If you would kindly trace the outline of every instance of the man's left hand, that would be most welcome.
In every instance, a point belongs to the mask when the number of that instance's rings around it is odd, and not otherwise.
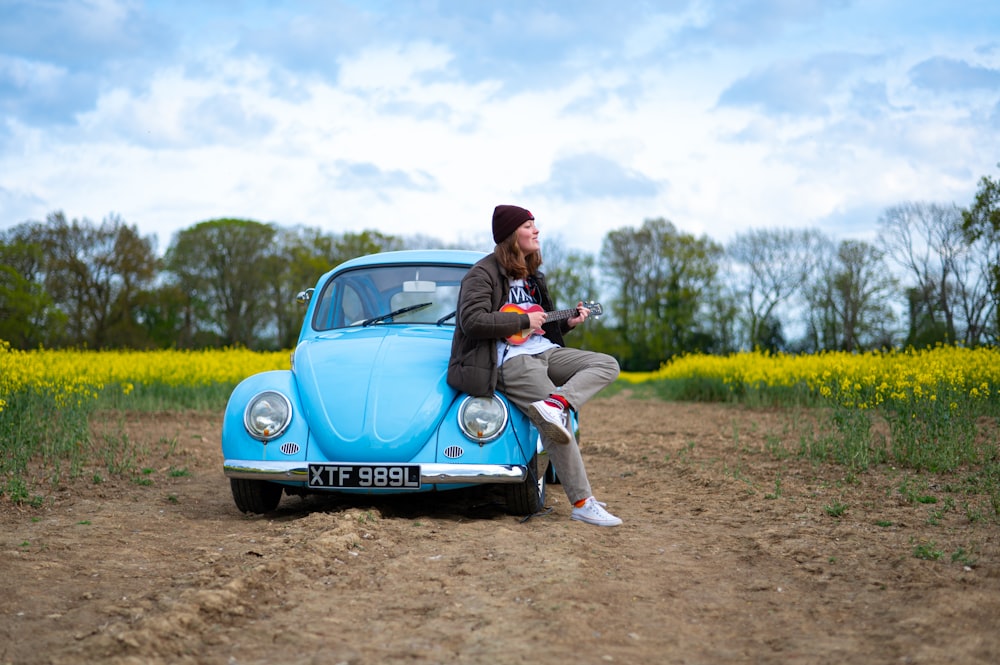
[[[577,306],[578,315],[577,316],[569,318],[568,323],[570,327],[575,327],[587,319],[590,314],[590,310],[580,301]]]

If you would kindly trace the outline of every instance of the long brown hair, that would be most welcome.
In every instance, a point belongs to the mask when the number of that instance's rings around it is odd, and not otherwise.
[[[496,245],[495,251],[498,261],[511,279],[523,279],[531,275],[535,275],[542,264],[541,250],[525,255],[520,248],[517,241],[516,231]]]

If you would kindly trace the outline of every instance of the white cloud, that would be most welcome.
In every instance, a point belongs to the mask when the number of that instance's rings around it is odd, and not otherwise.
[[[367,49],[358,56],[340,61],[339,83],[346,89],[391,94],[408,91],[419,85],[424,75],[443,71],[454,57],[446,48],[425,42],[407,44]]]
[[[135,46],[124,46],[80,69],[49,49],[0,47],[0,150],[0,229],[62,209],[70,217],[100,218],[113,211],[167,242],[172,232],[209,218],[226,216],[322,227],[330,231],[374,229],[387,233],[486,238],[490,213],[497,202],[517,203],[533,209],[543,228],[582,250],[596,252],[607,231],[664,216],[686,231],[723,240],[751,226],[818,226],[834,234],[867,234],[879,209],[915,199],[967,203],[980,176],[993,172],[1000,149],[998,134],[1000,50],[978,35],[978,27],[959,26],[928,40],[926,26],[906,35],[898,22],[872,24],[872,7],[825,3],[740,3],[731,11],[709,0],[662,5],[648,16],[631,5],[579,4],[576,12],[554,2],[523,13],[507,3],[471,3],[444,16],[398,9],[392,16],[341,10],[336,3],[313,5],[317,25],[339,26],[338,38],[325,44],[302,10],[250,4],[222,18],[200,4],[181,4],[182,17],[153,13],[144,2],[84,5],[92,24],[114,31],[166,21],[181,48],[170,52],[163,42],[134,64]],[[46,88],[73,100],[58,118],[33,113]],[[943,2],[934,6],[953,20],[957,7]],[[79,87],[80,94],[66,95],[59,82]],[[969,15],[991,10],[975,5]]]
[[[31,88],[42,89],[51,88],[59,83],[67,75],[64,67],[42,62],[28,60],[24,58],[0,54],[0,81],[17,90],[27,90]]]

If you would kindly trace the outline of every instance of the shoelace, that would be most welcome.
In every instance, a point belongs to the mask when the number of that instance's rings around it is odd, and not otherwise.
[[[607,514],[603,507],[607,504],[594,500],[589,502],[582,507],[585,511],[594,516],[601,517],[607,516]]]

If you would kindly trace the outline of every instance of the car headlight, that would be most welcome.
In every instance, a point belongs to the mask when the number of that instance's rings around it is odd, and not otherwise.
[[[253,438],[266,442],[278,437],[286,430],[291,421],[292,413],[291,403],[285,395],[275,391],[265,391],[254,396],[247,405],[244,415],[244,424],[247,431]]]
[[[467,397],[460,406],[458,414],[459,426],[464,435],[474,442],[485,443],[500,437],[506,426],[508,421],[508,409],[503,401],[495,395],[491,397]]]

